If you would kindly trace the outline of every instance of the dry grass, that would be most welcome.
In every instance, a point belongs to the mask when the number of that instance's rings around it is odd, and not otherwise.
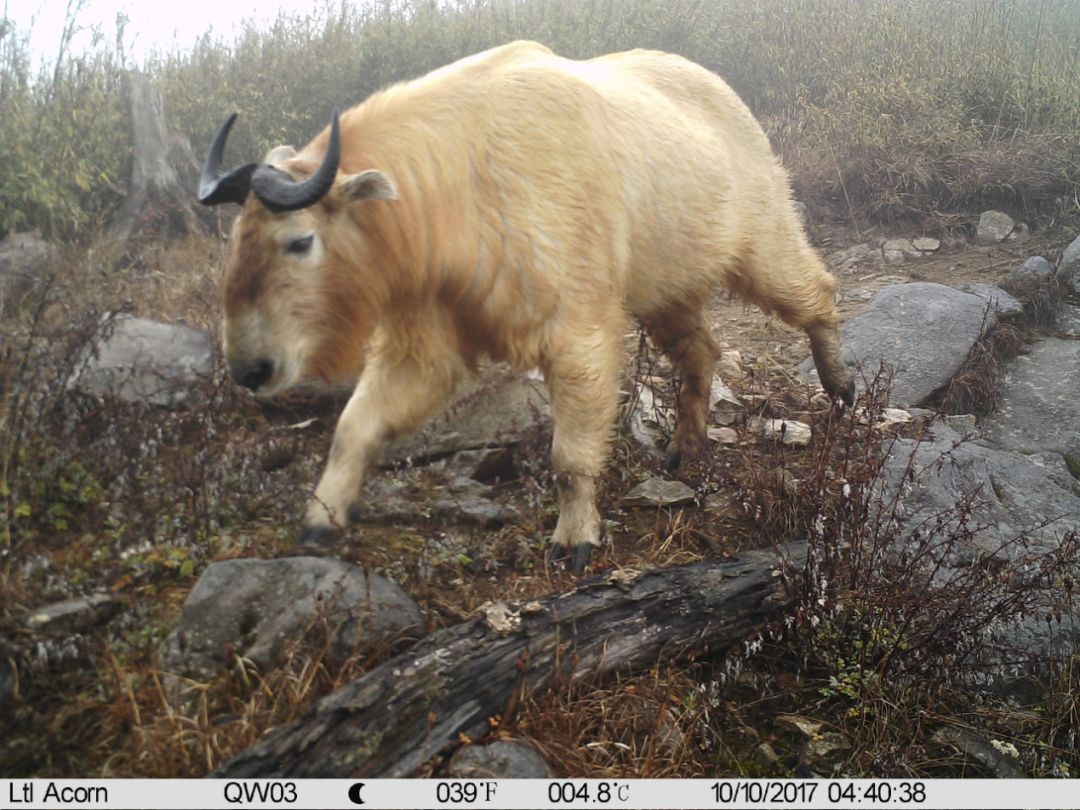
[[[1026,343],[1023,329],[1011,323],[999,321],[992,325],[974,345],[962,367],[950,381],[940,401],[940,410],[947,414],[973,414],[981,416],[994,412],[999,403],[1006,362],[1025,352]]]

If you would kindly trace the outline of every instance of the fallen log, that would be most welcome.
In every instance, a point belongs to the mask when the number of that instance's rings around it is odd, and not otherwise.
[[[576,589],[522,605],[487,605],[479,618],[433,633],[408,650],[314,704],[300,719],[272,731],[210,775],[223,778],[274,777],[408,777],[426,761],[457,743],[460,735],[481,736],[488,728],[487,720],[524,696],[587,677],[598,678],[618,670],[642,670],[661,660],[688,660],[722,650],[743,640],[789,603],[774,550],[744,552],[724,561],[675,566],[643,573],[623,570],[582,581]],[[806,559],[806,543],[799,542],[784,548],[788,570],[801,571]]]

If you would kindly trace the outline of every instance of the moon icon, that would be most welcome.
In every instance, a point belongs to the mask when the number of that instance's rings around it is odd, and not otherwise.
[[[360,782],[352,784],[348,791],[348,797],[351,802],[358,805],[362,805],[366,803],[361,796],[361,791],[365,783]]]

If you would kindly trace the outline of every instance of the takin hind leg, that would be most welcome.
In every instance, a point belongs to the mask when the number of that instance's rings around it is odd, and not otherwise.
[[[596,504],[596,481],[606,460],[618,406],[618,380],[622,359],[622,316],[612,315],[575,334],[560,345],[542,365],[550,396],[553,420],[552,460],[559,503],[559,516],[548,557],[549,562],[560,562],[569,558],[573,572],[583,572],[593,548],[601,541],[601,520]]]
[[[675,434],[667,449],[666,465],[668,470],[683,469],[706,458],[708,449],[706,426],[710,404],[709,400],[716,359],[719,353],[702,309],[679,308],[650,318],[644,324],[650,338],[669,358],[675,366],[679,381],[678,402],[678,416]]]

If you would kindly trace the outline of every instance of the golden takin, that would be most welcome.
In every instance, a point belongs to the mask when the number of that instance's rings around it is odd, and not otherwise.
[[[543,372],[554,416],[552,454],[560,511],[549,557],[582,569],[602,533],[594,485],[609,452],[629,318],[637,318],[674,363],[680,378],[678,424],[668,457],[684,463],[705,454],[708,399],[717,351],[704,312],[714,288],[726,288],[807,333],[822,384],[830,395],[851,404],[855,382],[842,357],[834,299],[835,281],[810,246],[791,201],[788,179],[751,112],[721,78],[682,57],[642,49],[583,61],[561,58],[539,43],[515,42],[459,61],[419,79],[389,87],[339,116],[302,151],[278,146],[262,161],[224,170],[221,157],[235,113],[216,135],[201,177],[200,198],[204,204],[239,203],[224,280],[224,350],[234,379],[263,396],[311,378],[359,378],[336,427],[328,463],[306,512],[300,543],[322,544],[344,526],[385,443],[420,428],[484,357]]]

